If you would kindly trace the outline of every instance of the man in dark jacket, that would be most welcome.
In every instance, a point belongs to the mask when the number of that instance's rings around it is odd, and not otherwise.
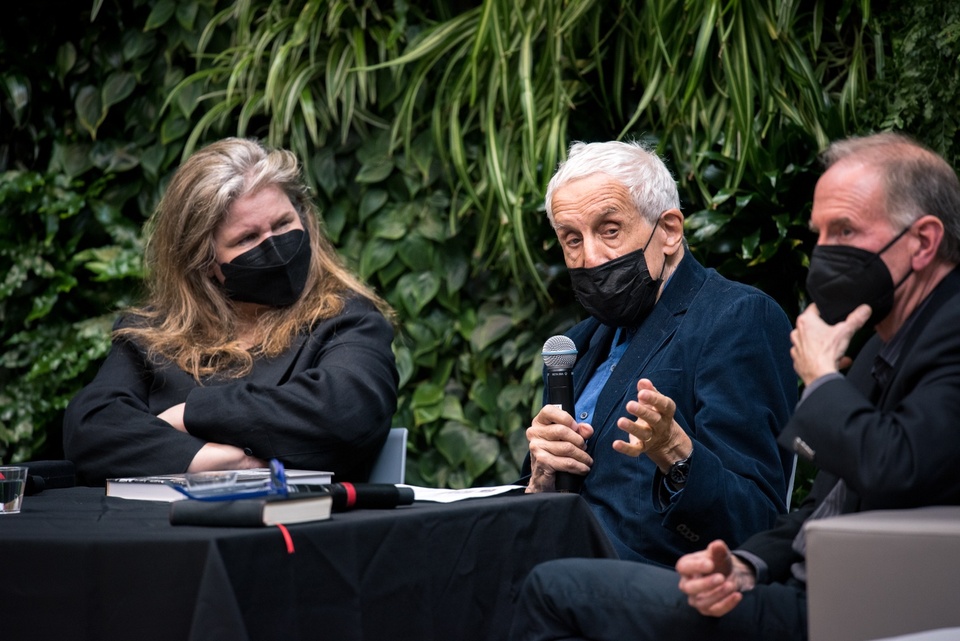
[[[809,497],[798,510],[780,518],[774,529],[755,535],[731,551],[724,541],[714,540],[705,550],[680,557],[675,572],[638,563],[570,560],[537,566],[525,585],[512,639],[623,639],[804,640],[807,636],[803,524],[808,520],[857,511],[960,503],[960,437],[955,420],[960,414],[960,269],[960,184],[953,169],[940,157],[903,136],[884,134],[834,143],[825,154],[827,169],[815,188],[811,226],[818,236],[806,285],[814,302],[800,316],[791,337],[794,367],[806,386],[798,408],[779,440],[821,468]],[[867,323],[877,330],[845,378],[838,371],[850,363],[844,355],[854,333]]]
[[[718,537],[738,543],[773,524],[785,510],[786,485],[793,456],[775,442],[797,400],[797,383],[788,358],[790,321],[773,299],[755,288],[729,280],[699,264],[686,248],[676,183],[661,159],[636,143],[576,143],[548,185],[546,209],[561,246],[577,299],[591,316],[566,333],[578,351],[573,372],[575,416],[547,403],[529,427],[530,492],[554,491],[558,472],[583,477],[581,493],[610,537],[621,558],[672,566],[679,557]]]

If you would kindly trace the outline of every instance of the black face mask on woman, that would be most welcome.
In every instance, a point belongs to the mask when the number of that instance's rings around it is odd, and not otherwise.
[[[869,304],[873,312],[866,326],[871,327],[884,319],[892,310],[895,291],[912,272],[912,268],[895,286],[891,273],[880,256],[909,231],[909,225],[878,252],[873,252],[852,246],[832,245],[816,245],[812,251],[806,287],[823,320],[832,325],[844,320],[860,304]]]
[[[295,230],[282,234],[269,237],[253,248],[220,266],[225,279],[223,285],[227,294],[232,300],[276,307],[289,306],[299,299],[305,286],[310,267],[311,251],[309,240],[304,230]]]
[[[603,324],[614,327],[636,327],[650,314],[656,302],[663,271],[657,279],[652,278],[646,263],[644,253],[658,227],[659,219],[644,247],[592,268],[573,268],[569,271],[576,298],[585,309]]]

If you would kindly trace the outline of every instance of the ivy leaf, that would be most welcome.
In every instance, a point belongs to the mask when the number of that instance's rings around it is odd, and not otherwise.
[[[73,43],[67,42],[58,48],[56,60],[56,71],[58,80],[62,85],[68,73],[75,67],[77,60],[77,52]]]
[[[407,221],[399,214],[395,208],[372,220],[370,230],[372,235],[376,238],[381,238],[391,240],[398,240],[407,235],[408,231]]]
[[[404,346],[394,343],[393,348],[396,364],[399,376],[399,381],[398,388],[403,389],[412,377],[414,371],[413,358],[410,349]]]
[[[177,8],[176,13],[178,24],[186,31],[193,31],[199,8],[199,2],[188,2],[180,4]]]
[[[397,289],[403,303],[410,315],[416,317],[421,311],[439,292],[441,282],[439,275],[426,271],[417,273],[409,273],[404,275],[398,280]]]
[[[87,85],[80,89],[75,100],[74,105],[78,119],[81,125],[90,135],[92,139],[96,139],[97,130],[105,117],[105,113],[102,105],[100,92],[93,86]]]
[[[481,475],[495,462],[499,454],[500,449],[497,438],[471,430],[467,425],[454,421],[448,421],[438,434],[434,443],[436,448],[452,466],[463,465],[470,477],[469,482]]]
[[[756,230],[756,231],[743,238],[741,250],[741,255],[743,259],[748,260],[753,257],[759,244],[760,236],[760,230]]]
[[[176,10],[176,3],[172,0],[159,0],[153,7],[148,17],[143,30],[148,31],[162,27],[174,14]]]
[[[381,157],[370,160],[362,165],[355,178],[356,182],[361,183],[375,183],[383,181],[393,172],[394,164],[391,158],[387,157]]]
[[[360,258],[359,272],[362,278],[367,279],[391,262],[394,258],[396,251],[396,246],[394,242],[378,238],[374,238],[364,244]]]
[[[136,86],[136,80],[133,74],[126,72],[118,72],[110,75],[107,79],[102,90],[102,108],[105,112],[112,106],[120,102],[131,95]]]
[[[421,271],[430,269],[433,265],[434,245],[416,233],[407,235],[399,244],[398,249],[398,256],[409,269],[413,271]]]
[[[388,194],[386,190],[378,189],[369,189],[362,195],[359,209],[360,221],[362,222],[367,219],[370,215],[381,209],[388,199]]]
[[[473,331],[470,336],[470,342],[472,350],[476,352],[481,352],[501,338],[507,335],[512,329],[514,325],[510,316],[503,314],[493,314],[482,319],[479,324]]]
[[[170,144],[183,138],[186,134],[190,127],[189,123],[185,118],[179,117],[170,117],[165,118],[161,126],[161,132],[160,141],[164,144]]]

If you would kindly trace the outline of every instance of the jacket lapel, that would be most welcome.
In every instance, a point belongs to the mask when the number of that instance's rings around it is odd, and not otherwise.
[[[636,397],[636,382],[652,361],[670,341],[677,330],[687,310],[702,286],[706,276],[706,270],[687,253],[681,261],[649,316],[637,329],[627,349],[598,397],[594,415],[594,427],[599,430],[591,442],[597,442],[601,433],[615,424],[615,418],[623,413],[626,402]],[[592,373],[600,362],[596,362],[588,372]],[[600,350],[601,354],[606,357],[607,350]]]
[[[904,370],[903,363],[914,355],[913,347],[919,335],[924,331],[930,320],[946,302],[960,294],[960,267],[956,267],[935,288],[918,316],[909,329],[909,334],[905,337],[898,363],[891,374],[889,382],[881,392],[880,397],[875,406],[886,409],[889,399],[890,390],[897,388],[900,376]],[[899,402],[899,395],[892,400]],[[874,360],[870,359],[871,366]],[[923,359],[928,356],[922,355]]]

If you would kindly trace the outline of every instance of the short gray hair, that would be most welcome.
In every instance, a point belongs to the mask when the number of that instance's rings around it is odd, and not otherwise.
[[[885,206],[889,221],[896,227],[905,228],[924,215],[932,215],[940,219],[944,227],[944,236],[937,253],[938,258],[953,264],[960,263],[960,182],[954,170],[941,156],[905,135],[888,132],[861,137],[854,137],[832,143],[822,154],[821,158],[827,168],[844,161],[860,162],[876,168],[880,172],[885,192]]]
[[[569,149],[567,160],[561,163],[549,183],[545,196],[545,207],[550,224],[555,226],[552,208],[552,199],[556,190],[567,183],[596,174],[603,174],[622,183],[628,190],[638,213],[650,223],[655,223],[664,211],[681,208],[676,182],[669,170],[661,159],[639,142],[627,142],[611,141],[591,143],[575,142]]]

